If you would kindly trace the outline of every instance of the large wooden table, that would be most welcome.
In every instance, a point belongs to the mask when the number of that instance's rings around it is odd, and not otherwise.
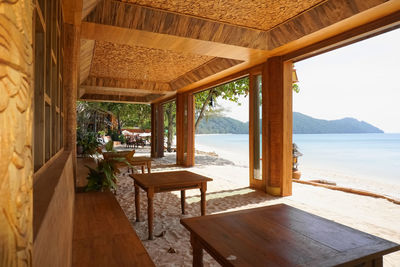
[[[181,191],[181,204],[182,214],[185,214],[185,190],[199,188],[201,192],[201,216],[205,215],[206,209],[206,197],[205,197],[208,181],[212,181],[212,179],[187,171],[176,171],[174,172],[164,172],[144,174],[133,174],[129,175],[134,179],[135,195],[136,221],[140,221],[140,200],[139,187],[147,192],[148,202],[148,223],[149,239],[153,240],[153,218],[154,216],[153,199],[155,193],[175,191]]]
[[[364,266],[382,266],[382,256],[400,249],[400,245],[351,228],[283,204],[271,206],[193,218],[182,219],[181,223],[191,232],[191,242],[193,250],[193,266],[202,266],[203,248],[223,266],[354,266],[360,264]]]

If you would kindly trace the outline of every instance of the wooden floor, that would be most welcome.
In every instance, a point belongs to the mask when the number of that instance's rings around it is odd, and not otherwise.
[[[137,235],[112,193],[108,192],[93,192],[91,193],[80,193],[76,194],[75,205],[74,230],[73,241],[73,266],[137,266],[155,266]]]

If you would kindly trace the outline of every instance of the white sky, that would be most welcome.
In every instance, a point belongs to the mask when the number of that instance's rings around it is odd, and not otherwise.
[[[365,121],[387,132],[400,132],[400,29],[393,31],[308,59],[295,64],[299,80],[300,93],[293,95],[293,110],[316,118],[329,120],[350,117]],[[223,107],[230,109],[225,115],[243,121],[248,121],[248,98],[243,99],[242,106],[225,101],[219,101]]]

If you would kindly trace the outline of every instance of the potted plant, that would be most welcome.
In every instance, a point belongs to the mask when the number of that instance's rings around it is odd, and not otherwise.
[[[86,165],[89,170],[89,173],[87,177],[88,183],[84,191],[103,191],[116,190],[117,177],[116,175],[120,172],[118,168],[118,163],[122,162],[130,166],[129,162],[127,162],[126,158],[114,158],[110,159],[103,159],[98,161],[98,166],[94,169]]]
[[[298,169],[298,157],[302,156],[303,154],[298,150],[298,146],[294,143],[293,144],[292,153],[293,157],[292,174],[293,179],[300,179],[301,175],[301,173]]]

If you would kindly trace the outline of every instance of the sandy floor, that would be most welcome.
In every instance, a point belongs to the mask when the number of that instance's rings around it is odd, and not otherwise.
[[[278,203],[284,203],[323,217],[363,231],[395,242],[400,243],[400,206],[383,200],[300,184],[293,183],[293,196],[284,198],[275,198],[248,188],[248,168],[240,167],[227,160],[205,154],[196,156],[196,166],[188,170],[213,178],[213,182],[208,183],[207,196],[207,213],[210,214],[270,205]],[[183,217],[200,216],[200,199],[199,190],[188,190],[186,194],[187,198],[186,215],[181,215],[180,208],[180,192],[160,193],[155,195],[154,204],[155,209],[154,226],[155,235],[165,233],[151,242],[147,240],[147,220],[140,222],[135,222],[133,181],[126,175],[120,175],[117,198],[126,214],[153,260],[157,266],[192,266],[192,257],[188,231],[178,221]],[[162,171],[181,169],[173,165],[175,161],[175,153],[167,153],[166,157],[156,160],[152,172]],[[400,266],[400,252],[384,256],[384,266]],[[147,199],[145,193],[141,190],[141,206],[144,217],[146,219]],[[205,252],[204,261],[204,266],[220,266]],[[169,248],[174,248],[176,253],[168,253]],[[136,155],[143,155],[144,151],[139,149]]]

